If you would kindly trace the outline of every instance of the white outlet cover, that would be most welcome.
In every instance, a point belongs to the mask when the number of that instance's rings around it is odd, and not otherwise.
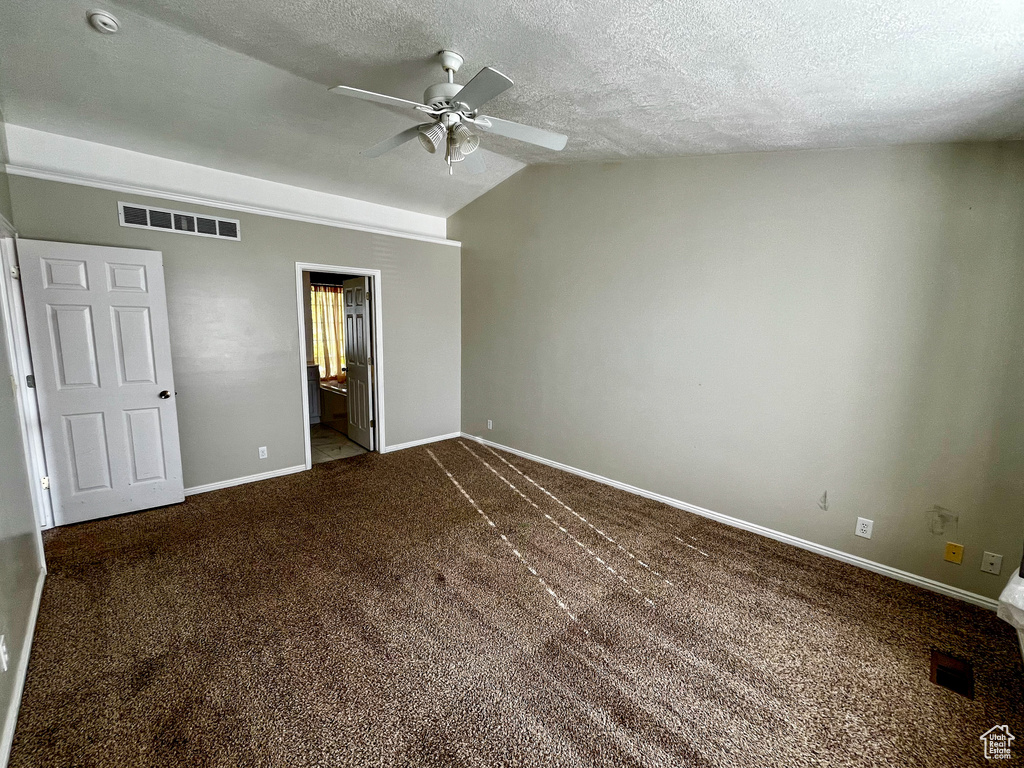
[[[865,518],[858,518],[855,533],[857,536],[869,539],[872,537],[873,521]]]
[[[984,572],[998,575],[1001,571],[1002,559],[1003,559],[1002,555],[986,551],[983,555],[981,569]]]
[[[268,455],[267,447],[259,447],[258,452],[260,459],[266,459]]]
[[[0,672],[7,672],[9,664],[9,656],[4,635],[0,635]]]
[[[490,430],[492,429],[492,420],[487,420],[487,429]]]

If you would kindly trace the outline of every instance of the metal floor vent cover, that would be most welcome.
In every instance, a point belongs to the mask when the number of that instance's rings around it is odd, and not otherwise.
[[[118,202],[119,222],[121,226],[167,231],[171,232],[240,241],[240,221],[213,217],[193,213]]]
[[[973,665],[969,662],[933,649],[931,653],[931,672],[930,679],[932,683],[944,687],[969,699],[974,699],[974,674]]]

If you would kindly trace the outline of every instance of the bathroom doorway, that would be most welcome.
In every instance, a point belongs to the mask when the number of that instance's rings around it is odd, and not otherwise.
[[[306,466],[346,459],[380,449],[383,444],[383,407],[378,394],[380,387],[380,348],[379,271],[299,263],[297,267],[301,351],[304,394],[303,410],[306,432]]]

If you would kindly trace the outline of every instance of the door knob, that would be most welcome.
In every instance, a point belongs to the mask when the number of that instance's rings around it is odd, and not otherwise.
[[[165,390],[159,393],[159,398],[162,399],[168,399],[171,397],[171,393],[169,391]]]

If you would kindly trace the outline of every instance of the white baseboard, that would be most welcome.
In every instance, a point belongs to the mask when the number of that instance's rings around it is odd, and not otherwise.
[[[710,510],[561,463],[538,456],[466,433],[461,433],[464,437],[551,467],[614,487],[618,489],[705,517],[733,527],[748,531],[882,575],[991,610],[998,609],[999,601],[937,581],[806,540],[756,524]]]
[[[17,667],[13,671],[15,677],[12,696],[0,736],[0,768],[7,768],[14,737],[15,728],[22,698],[34,633],[38,616],[43,588],[46,576],[45,570],[40,570],[38,575],[31,607],[23,645],[18,660]]]
[[[453,439],[464,435],[465,433],[457,432],[421,439],[400,444],[385,446],[380,453],[387,453],[450,439]]]
[[[308,468],[303,464],[248,476],[216,482],[184,489],[184,495],[189,496],[226,488],[273,478],[304,471]]]

